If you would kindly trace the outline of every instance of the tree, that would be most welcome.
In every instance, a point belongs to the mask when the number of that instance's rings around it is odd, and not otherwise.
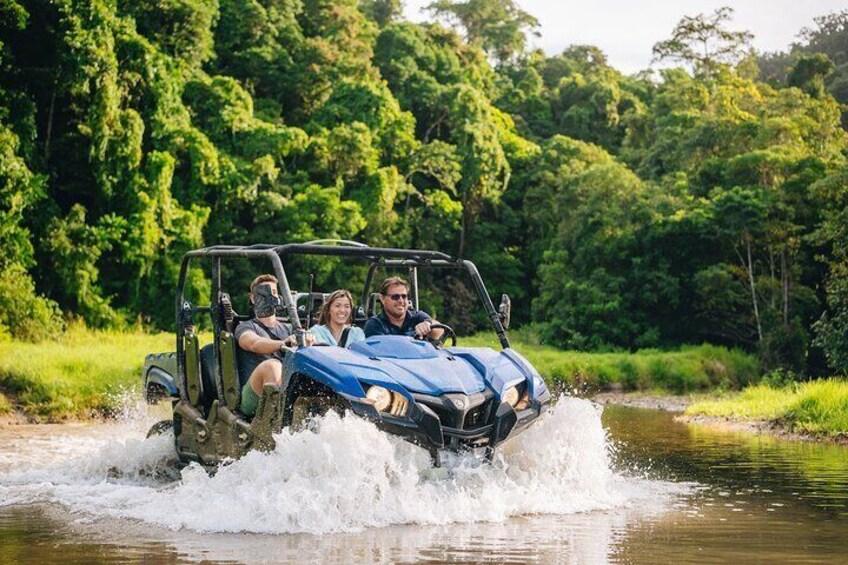
[[[502,81],[502,92],[497,101],[499,106],[511,113],[520,132],[532,139],[543,139],[558,134],[597,144],[614,153],[619,152],[629,124],[635,116],[644,113],[652,88],[649,82],[638,78],[625,77],[606,63],[606,57],[597,47],[584,45],[571,45],[559,55],[550,58],[538,51],[523,59],[520,63],[499,70]]]
[[[162,51],[186,62],[189,66],[197,67],[214,57],[213,30],[218,18],[218,0],[134,0],[121,4],[134,18],[137,31],[159,45]]]
[[[9,336],[30,341],[38,341],[61,333],[63,326],[56,303],[41,296],[36,291],[34,282],[27,269],[35,264],[30,231],[24,226],[24,214],[30,214],[34,204],[43,197],[43,178],[33,174],[18,153],[18,138],[0,120],[0,247],[3,251],[0,255],[0,339]],[[5,109],[0,106],[0,117],[4,117]]]
[[[844,167],[815,183],[810,189],[824,207],[823,221],[813,235],[821,250],[819,261],[824,262],[828,269],[825,281],[826,307],[821,316],[813,325],[815,336],[814,343],[824,351],[828,364],[832,369],[843,373],[848,371],[848,188],[848,168]]]
[[[813,18],[816,25],[816,29],[804,27],[799,33],[799,37],[807,43],[801,46],[806,52],[820,52],[827,55],[838,65],[848,62],[848,10],[842,10],[837,12],[833,12]]]
[[[799,34],[800,42],[793,44],[788,52],[768,53],[759,57],[759,62],[764,79],[777,86],[786,84],[791,73],[796,73],[792,85],[797,86],[814,96],[820,97],[825,90],[842,104],[848,103],[848,9],[819,16],[814,18],[815,28],[802,28]],[[848,130],[848,109],[842,115],[842,127]],[[834,63],[832,68],[820,58],[824,56]],[[801,59],[806,59],[805,63],[801,64]]]
[[[789,86],[798,87],[814,98],[822,98],[826,93],[825,83],[830,74],[834,71],[835,67],[833,63],[827,55],[822,53],[816,53],[814,54],[801,56],[797,61],[789,74],[787,82]]]
[[[367,19],[357,8],[358,0],[304,0],[304,9],[299,20],[305,38],[296,50],[293,88],[298,92],[303,109],[300,119],[307,118],[326,101],[334,86],[346,80],[377,79],[377,74],[371,65],[374,44],[378,31],[376,25]]]
[[[664,196],[598,148],[563,138],[554,138],[543,150],[543,159],[551,159],[558,147],[568,152],[557,157],[563,165],[551,171],[539,172],[545,186],[528,193],[534,203],[525,208],[534,214],[528,224],[552,234],[539,263],[539,293],[533,304],[533,319],[542,325],[544,336],[550,343],[565,347],[592,348],[611,345],[629,348],[655,346],[663,339],[662,327],[658,322],[678,300],[678,281],[669,273],[668,265],[652,253],[652,244],[646,236],[669,205]]]
[[[510,172],[500,137],[500,133],[495,116],[496,111],[482,93],[472,88],[460,86],[446,92],[446,102],[449,114],[447,125],[450,129],[450,138],[456,146],[456,152],[462,167],[462,179],[459,184],[459,194],[463,212],[457,255],[461,257],[465,256],[468,237],[486,200],[498,198],[508,183]]]
[[[480,46],[491,57],[501,65],[511,62],[518,55],[524,52],[527,40],[526,32],[538,36],[537,29],[540,25],[537,19],[520,8],[515,0],[438,0],[426,6],[428,10],[436,16],[463,30],[467,42]]]
[[[720,7],[709,16],[702,14],[693,17],[685,15],[673,30],[671,38],[653,45],[654,62],[669,60],[693,65],[697,72],[702,72],[708,76],[713,74],[720,64],[736,64],[750,49],[750,45],[753,35],[747,31],[731,31],[725,27],[732,20],[733,9],[729,7]]]
[[[295,58],[304,41],[303,32],[296,18],[302,10],[302,3],[285,0],[220,0],[220,17],[215,32],[214,44],[216,59],[211,64],[215,72],[237,79],[256,98],[265,102],[265,107],[273,107],[273,118],[285,117],[288,121],[295,117],[303,102],[296,91],[297,79]]]
[[[384,28],[391,23],[400,19],[403,11],[403,0],[360,0],[360,9],[366,17],[377,24],[380,28]]]

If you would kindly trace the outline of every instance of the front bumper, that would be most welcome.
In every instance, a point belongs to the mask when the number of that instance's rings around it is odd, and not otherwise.
[[[356,399],[350,399],[351,408],[355,414],[375,422],[379,428],[430,450],[446,449],[453,452],[482,447],[492,448],[523,431],[547,409],[551,399],[550,393],[546,390],[525,409],[516,412],[507,402],[498,402],[490,390],[470,395],[449,393],[438,396],[414,394],[407,417],[399,418],[378,411],[371,405]]]

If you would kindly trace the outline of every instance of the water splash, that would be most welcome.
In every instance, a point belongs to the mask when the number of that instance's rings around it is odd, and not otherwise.
[[[451,459],[451,477],[440,481],[422,480],[421,473],[431,465],[426,451],[382,432],[372,424],[358,418],[327,415],[315,429],[277,435],[277,448],[271,453],[254,452],[220,469],[214,477],[195,464],[184,469],[178,481],[162,482],[158,471],[169,467],[173,454],[173,437],[161,436],[147,440],[107,438],[94,450],[90,442],[80,446],[81,452],[46,466],[0,472],[0,505],[52,502],[93,519],[108,517],[133,519],[172,529],[188,529],[200,532],[310,533],[349,532],[395,524],[447,524],[459,522],[499,522],[514,516],[533,514],[567,514],[627,506],[636,500],[654,498],[657,490],[651,482],[622,478],[611,470],[609,443],[600,419],[601,409],[587,401],[562,397],[540,422],[502,448],[491,465],[482,465],[472,458]]]

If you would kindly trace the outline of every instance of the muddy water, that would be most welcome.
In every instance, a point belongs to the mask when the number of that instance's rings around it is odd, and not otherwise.
[[[250,455],[211,477],[190,467],[176,477],[168,474],[169,438],[142,441],[149,419],[139,418],[121,424],[77,426],[22,426],[0,429],[0,562],[133,563],[233,562],[238,563],[317,562],[374,563],[453,562],[544,563],[848,563],[848,451],[844,447],[778,440],[675,423],[668,413],[606,406],[603,413],[585,400],[565,399],[538,425],[505,449],[492,466],[476,466],[473,461],[454,461],[448,480],[422,480],[428,459],[420,450],[388,437],[361,420],[330,418],[317,430],[280,436],[275,453]]]

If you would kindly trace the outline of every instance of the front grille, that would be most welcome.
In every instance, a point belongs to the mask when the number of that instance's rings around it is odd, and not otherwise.
[[[463,429],[468,430],[472,430],[483,426],[488,423],[492,405],[493,405],[493,399],[487,399],[484,403],[471,409],[465,416],[463,424]]]
[[[459,414],[452,408],[441,404],[431,403],[426,403],[436,414],[439,418],[441,425],[447,427],[456,428],[457,426]]]
[[[486,425],[491,418],[494,400],[492,391],[486,391],[468,396],[455,393],[448,393],[437,397],[417,394],[414,395],[415,401],[429,407],[438,416],[441,426],[461,430],[473,430]],[[456,401],[460,401],[462,408],[457,408]]]

